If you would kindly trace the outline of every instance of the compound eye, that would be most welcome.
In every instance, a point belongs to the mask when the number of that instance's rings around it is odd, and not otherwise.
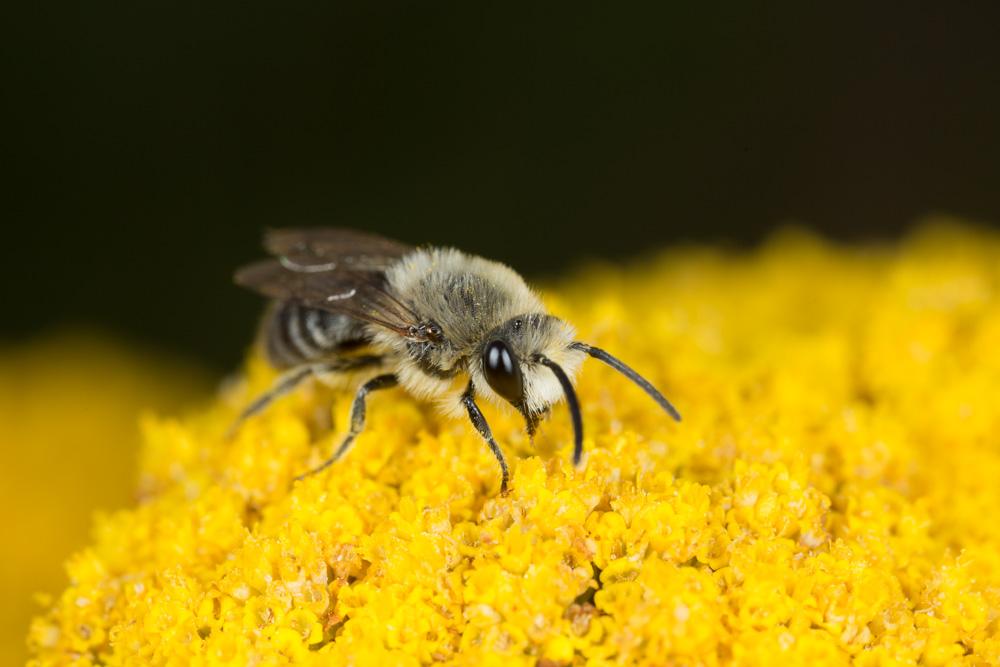
[[[494,340],[487,345],[483,354],[483,368],[486,379],[492,389],[512,404],[519,405],[523,399],[523,384],[522,375],[518,363],[506,344],[500,340]]]

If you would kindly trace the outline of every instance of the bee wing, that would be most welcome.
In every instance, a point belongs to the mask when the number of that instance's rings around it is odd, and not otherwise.
[[[392,294],[386,282],[384,272],[380,271],[333,269],[318,272],[298,271],[290,268],[278,259],[269,259],[250,264],[237,271],[234,279],[237,284],[274,299],[294,301],[312,308],[343,314],[384,327],[403,336],[412,336],[415,328],[420,324],[416,315]]]
[[[265,234],[264,248],[277,258],[254,263],[241,269],[235,275],[235,283],[272,298],[295,301],[314,308],[342,314],[379,325],[405,336],[413,336],[413,328],[419,325],[417,316],[391,293],[385,278],[387,268],[414,248],[405,244],[372,234],[341,228],[272,229]]]
[[[376,235],[343,228],[303,228],[270,230],[265,234],[264,247],[271,254],[281,259],[290,268],[306,271],[321,271],[337,269],[360,271],[385,271],[392,262],[413,250],[412,246]]]

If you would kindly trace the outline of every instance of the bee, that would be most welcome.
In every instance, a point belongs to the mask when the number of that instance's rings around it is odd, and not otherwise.
[[[235,275],[235,282],[272,300],[261,327],[260,341],[271,365],[283,372],[267,392],[252,402],[240,415],[234,427],[310,377],[322,378],[360,372],[367,378],[355,391],[348,431],[329,459],[295,479],[318,473],[341,458],[364,428],[367,396],[373,392],[400,386],[419,400],[435,400],[451,417],[466,414],[497,460],[501,471],[500,493],[508,492],[509,467],[477,402],[479,396],[497,404],[509,403],[523,416],[529,437],[557,401],[566,398],[574,430],[573,462],[578,465],[582,458],[583,424],[573,379],[586,355],[602,361],[638,385],[675,420],[681,420],[676,408],[649,382],[609,352],[576,340],[572,325],[548,313],[539,298],[515,271],[503,264],[449,248],[432,247],[416,248],[372,234],[340,228],[276,229],[265,234],[264,247],[272,257],[241,268]]]

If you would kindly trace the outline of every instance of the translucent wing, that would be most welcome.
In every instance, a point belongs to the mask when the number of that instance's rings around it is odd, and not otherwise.
[[[337,269],[367,271],[385,271],[392,262],[413,250],[411,246],[376,235],[343,228],[304,228],[271,230],[265,234],[264,245],[266,250],[292,269],[307,272]]]
[[[346,315],[381,326],[407,337],[416,337],[420,323],[416,315],[393,295],[385,279],[385,270],[394,262],[411,250],[409,246],[373,235],[341,229],[317,228],[311,229],[270,231],[265,238],[265,248],[277,258],[257,262],[237,270],[234,280],[237,284],[274,299],[295,301],[307,306]]]

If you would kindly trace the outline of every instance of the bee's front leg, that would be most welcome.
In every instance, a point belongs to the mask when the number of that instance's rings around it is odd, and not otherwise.
[[[503,453],[493,437],[491,430],[481,411],[475,402],[474,386],[471,381],[460,399],[466,408],[472,423],[487,443],[500,465],[502,474],[500,492],[504,495],[508,493],[509,471]]]

